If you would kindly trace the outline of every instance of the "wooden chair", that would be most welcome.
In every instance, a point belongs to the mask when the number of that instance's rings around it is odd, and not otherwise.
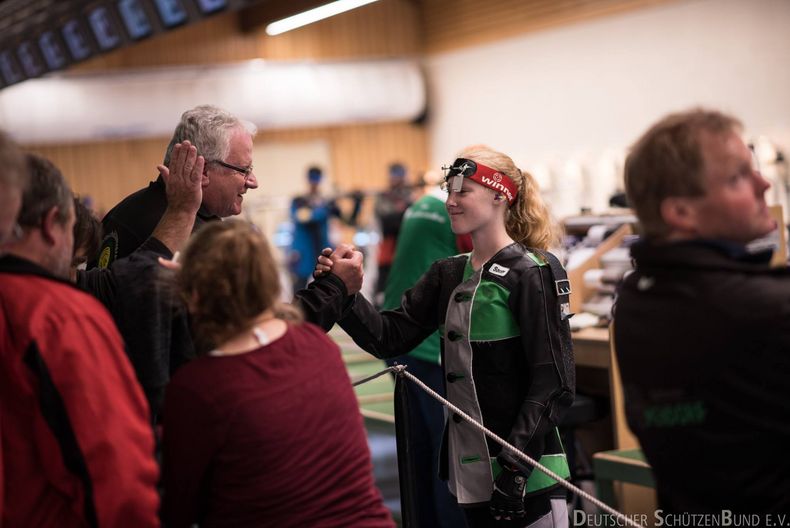
[[[596,453],[593,457],[593,464],[599,499],[609,505],[623,509],[625,502],[638,504],[637,510],[648,511],[651,507],[648,503],[655,503],[654,494],[636,493],[623,487],[619,494],[615,494],[615,483],[628,483],[650,488],[655,487],[652,471],[642,452],[637,439],[627,425],[625,413],[624,396],[614,344],[614,322],[610,327],[610,366],[609,370],[611,402],[614,428],[614,441],[618,449]]]

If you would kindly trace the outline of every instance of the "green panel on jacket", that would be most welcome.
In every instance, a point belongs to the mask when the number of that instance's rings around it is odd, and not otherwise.
[[[521,335],[518,326],[508,305],[509,292],[499,284],[482,279],[475,292],[472,309],[470,337],[469,341],[486,341],[503,340]],[[471,265],[471,260],[467,260],[464,272],[464,280],[468,279],[474,272]]]

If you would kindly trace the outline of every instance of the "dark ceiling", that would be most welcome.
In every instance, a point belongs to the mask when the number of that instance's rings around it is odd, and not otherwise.
[[[230,11],[245,11],[239,18],[241,29],[247,31],[258,29],[262,25],[322,4],[327,0],[0,0],[0,89],[52,71],[66,69],[79,62],[122,47],[132,46],[139,41],[152,38],[219,13]]]

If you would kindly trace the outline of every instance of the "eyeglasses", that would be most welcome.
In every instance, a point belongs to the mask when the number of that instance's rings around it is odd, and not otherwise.
[[[220,165],[224,167],[235,171],[245,176],[245,180],[248,179],[253,172],[253,166],[251,165],[245,168],[241,167],[225,162],[221,160],[212,160],[210,161]]]

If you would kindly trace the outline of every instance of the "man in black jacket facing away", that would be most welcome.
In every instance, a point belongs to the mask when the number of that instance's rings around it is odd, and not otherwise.
[[[624,281],[616,307],[615,339],[625,394],[628,421],[654,471],[660,508],[666,512],[755,514],[767,523],[767,515],[790,511],[790,408],[787,385],[790,374],[790,272],[769,267],[770,254],[749,252],[746,244],[771,232],[777,226],[768,211],[764,195],[769,186],[754,163],[752,153],[740,138],[741,124],[734,118],[715,111],[695,110],[665,117],[638,139],[627,160],[625,170],[626,191],[640,221],[645,239],[631,248],[637,270]]]

